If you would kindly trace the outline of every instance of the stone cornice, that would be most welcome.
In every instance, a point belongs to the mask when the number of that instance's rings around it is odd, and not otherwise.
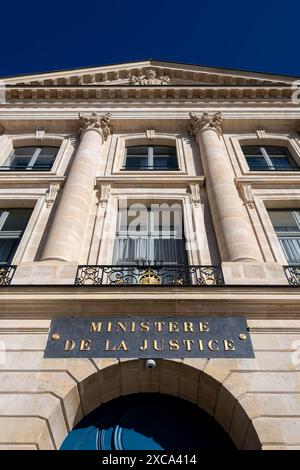
[[[186,64],[165,62],[149,60],[134,63],[114,64],[116,65],[83,68],[70,70],[54,71],[47,73],[43,73],[21,76],[4,77],[5,84],[54,85],[76,85],[120,83],[129,82],[130,76],[141,76],[145,75],[149,69],[154,70],[157,76],[169,76],[171,84],[181,81],[198,84],[241,85],[265,85],[272,84],[283,85],[291,82],[296,79],[294,77],[235,70],[220,68],[208,67]]]
[[[112,131],[112,126],[110,121],[111,117],[111,113],[106,113],[105,115],[101,116],[94,112],[89,116],[82,113],[78,113],[80,124],[79,135],[82,136],[87,130],[96,129],[101,134],[104,141],[106,141]]]
[[[33,85],[6,85],[5,92],[6,103],[29,102],[34,102],[40,104],[44,102],[60,102],[64,103],[78,101],[112,101],[159,100],[192,102],[194,100],[203,100],[207,102],[221,101],[240,102],[291,102],[291,98],[293,91],[291,87],[287,86],[265,85],[267,86],[237,86],[177,85],[101,85],[63,86],[51,85],[43,86]]]

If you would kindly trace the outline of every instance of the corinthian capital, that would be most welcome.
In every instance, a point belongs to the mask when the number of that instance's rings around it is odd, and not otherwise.
[[[222,135],[222,116],[220,112],[215,113],[210,115],[209,113],[205,112],[200,116],[190,112],[190,124],[189,131],[193,136],[197,137],[200,131],[204,129],[211,128],[217,132],[219,136]]]
[[[89,116],[82,114],[84,113],[79,113],[80,127],[79,134],[82,135],[86,130],[91,129],[96,129],[100,132],[102,136],[104,141],[106,141],[108,137],[112,132],[112,126],[110,121],[111,117],[111,113],[108,113],[103,116],[99,116],[97,113],[93,113]]]

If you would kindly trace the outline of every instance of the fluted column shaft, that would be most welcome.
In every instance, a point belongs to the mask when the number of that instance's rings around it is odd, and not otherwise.
[[[110,123],[110,114],[100,118],[94,113],[90,117],[79,115],[81,126],[80,132],[81,136],[81,141],[71,166],[49,233],[44,248],[41,260],[57,260],[67,262],[76,262],[78,261],[87,225],[94,188],[97,165],[101,156],[101,149],[103,142],[107,138],[110,133],[111,128]]]
[[[201,117],[191,114],[191,131],[198,141],[200,148],[201,155],[206,178],[206,188],[220,253],[222,261],[227,261],[231,262],[238,261],[254,262],[261,261],[261,257],[256,239],[248,218],[248,216],[235,186],[233,170],[228,159],[227,151],[222,138],[221,119],[220,112],[211,116],[205,113]]]

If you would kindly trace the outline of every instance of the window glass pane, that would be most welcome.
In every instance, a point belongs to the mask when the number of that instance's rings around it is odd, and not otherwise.
[[[30,161],[34,154],[37,148],[33,147],[20,147],[14,149],[5,165],[9,166],[13,169],[18,170],[26,170],[27,166],[29,165]]]
[[[125,168],[135,170],[172,170],[178,168],[177,164],[176,151],[176,147],[166,146],[135,146],[126,148],[126,159]]]
[[[0,209],[0,223],[1,221],[0,230],[0,264],[10,263],[15,253],[32,212],[32,209]]]
[[[177,163],[176,158],[172,157],[161,157],[155,156],[154,159],[154,168],[158,169],[162,168],[163,169],[170,169],[175,168],[177,167]]]
[[[18,169],[23,170],[21,169],[26,169],[29,164],[31,157],[19,156],[14,156],[10,161],[8,164],[10,166],[14,169]]]
[[[262,154],[261,150],[259,146],[242,146],[242,150],[245,156],[262,156]]]
[[[51,168],[54,162],[56,156],[58,152],[58,148],[49,147],[46,147],[42,148],[36,161],[34,164],[34,168],[37,169],[46,169],[44,170],[51,169]]]
[[[24,230],[26,226],[32,211],[31,209],[8,209],[9,213],[9,214],[1,230],[2,231],[22,231]]]
[[[175,147],[167,146],[153,146],[153,151],[154,155],[170,155],[174,156],[176,155],[176,151]]]
[[[148,168],[148,158],[137,156],[139,157],[127,157],[126,162],[126,168],[129,169],[139,169]]]
[[[287,158],[281,157],[271,157],[271,161],[273,166],[276,168],[281,169],[288,169],[292,167],[291,163],[290,162]]]
[[[136,146],[132,147],[127,147],[127,155],[148,155],[148,147],[146,146]]]
[[[186,259],[185,244],[182,225],[182,212],[178,210],[164,208],[145,211],[143,218],[140,212],[136,213],[134,210],[134,215],[126,217],[126,211],[120,211],[118,221],[117,230],[122,229],[123,233],[117,232],[117,237],[115,247],[115,263],[134,263],[139,260],[163,261],[165,263],[178,264],[186,263]],[[137,215],[140,224],[142,223],[142,234],[138,226],[131,223],[137,220]]]
[[[248,165],[250,169],[260,169],[260,168],[264,169],[268,169],[268,166],[266,161],[265,158],[261,157],[246,157],[246,160]]]
[[[10,155],[4,166],[9,167],[13,170],[27,170],[34,169],[49,170],[53,163],[58,152],[58,147],[20,147],[14,149]]]
[[[287,148],[283,147],[271,146],[262,147],[256,146],[243,146],[242,149],[248,163],[250,170],[287,170],[290,168],[295,168],[296,166],[294,161],[290,153]]]
[[[13,150],[13,154],[18,157],[32,157],[36,149],[35,147],[18,147],[20,148],[16,148]]]
[[[10,263],[13,257],[15,252],[18,245],[19,240],[17,239],[8,239],[2,238],[0,233],[0,264],[3,264]]]
[[[276,232],[300,232],[299,227],[291,210],[270,210],[269,215],[273,225]],[[299,215],[299,211],[295,211],[298,212]]]
[[[267,146],[265,147],[264,147],[269,156],[272,155],[281,155],[285,156],[289,155],[289,153],[288,149],[284,147],[271,146]]]
[[[300,237],[298,238],[285,238],[279,237],[279,241],[285,255],[290,265],[291,264],[300,264]]]
[[[180,239],[169,238],[169,239],[162,238],[160,239],[154,239],[154,259],[157,260],[165,262],[163,263],[176,264],[186,264],[187,262],[185,247],[184,240]]]

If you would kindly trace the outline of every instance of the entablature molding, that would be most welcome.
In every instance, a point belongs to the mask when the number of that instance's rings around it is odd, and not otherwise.
[[[5,99],[7,103],[15,104],[20,103],[29,103],[42,104],[46,102],[62,103],[86,100],[95,101],[116,100],[118,101],[153,100],[180,101],[206,100],[207,102],[217,100],[221,101],[242,102],[252,102],[291,103],[293,89],[289,86],[278,86],[274,85],[256,86],[237,86],[195,85],[191,86],[181,85],[125,85],[83,85],[79,86],[73,85],[64,86],[50,85],[41,86],[37,85],[6,85],[5,90]]]
[[[115,188],[134,188],[139,189],[144,187],[151,188],[160,188],[164,187],[173,188],[186,188],[189,190],[191,184],[196,184],[200,186],[204,186],[205,180],[205,176],[194,177],[196,176],[190,177],[185,175],[181,176],[160,176],[159,179],[154,175],[150,175],[142,176],[138,175],[122,176],[118,176],[102,177],[97,177],[95,183],[95,189],[101,190],[102,185],[108,184]]]
[[[198,115],[205,113],[212,115],[219,111],[222,115],[222,126],[224,134],[228,133],[240,139],[246,138],[249,133],[249,137],[257,139],[256,129],[264,124],[266,138],[270,133],[274,134],[293,133],[299,137],[300,110],[293,107],[286,108],[275,107],[256,109],[252,107],[247,108],[235,108],[222,105],[207,106],[203,103],[196,106],[190,106],[174,108],[154,107],[137,107],[117,108],[107,105],[99,108],[99,105],[91,106],[77,106],[70,109],[66,108],[62,109],[56,108],[48,109],[44,107],[39,108],[17,109],[0,106],[0,125],[3,129],[3,133],[0,137],[1,141],[5,136],[20,133],[32,134],[35,139],[36,131],[43,128],[45,132],[44,139],[50,134],[63,135],[75,138],[79,130],[78,113],[90,114],[94,112],[103,115],[110,112],[114,130],[114,134],[122,133],[141,132],[146,138],[146,130],[162,131],[176,133],[187,132],[191,112]]]
[[[214,314],[237,316],[245,316],[249,319],[259,319],[263,320],[282,317],[282,305],[285,305],[285,319],[300,319],[300,298],[299,287],[285,286],[254,286],[249,285],[210,287],[201,288],[197,286],[185,287],[141,286],[137,291],[137,287],[106,287],[62,285],[19,285],[1,286],[2,300],[2,318],[7,319],[7,315],[18,315],[18,318],[43,319],[50,319],[54,316],[65,316],[69,314],[81,316],[86,316],[103,313],[115,315],[117,304],[119,314],[128,315],[128,308],[137,313],[141,314],[141,304],[144,312],[153,313],[153,307],[164,305],[165,313],[174,314],[174,310],[181,315],[186,315],[192,307],[195,313],[211,314],[213,308]]]

